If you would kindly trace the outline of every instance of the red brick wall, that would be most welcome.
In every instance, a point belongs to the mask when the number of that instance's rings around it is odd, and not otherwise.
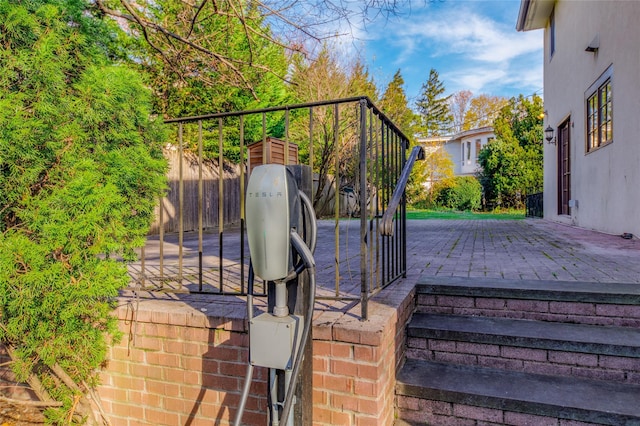
[[[120,343],[111,347],[108,366],[102,375],[102,385],[99,390],[103,408],[113,424],[128,426],[139,425],[212,425],[211,420],[219,420],[221,424],[228,424],[229,419],[233,420],[243,384],[248,354],[242,307],[232,311],[225,307],[227,317],[212,317],[193,307],[179,301],[154,301],[141,302],[134,321],[134,304],[123,306],[116,310],[124,337]],[[266,371],[259,368],[255,370],[251,393],[261,397],[250,397],[243,419],[249,424],[266,424]]]
[[[401,287],[393,298],[385,299],[384,294],[379,303],[370,304],[370,315],[367,321],[363,322],[351,315],[336,315],[330,312],[323,313],[314,320],[314,426],[329,425],[392,425],[394,417],[395,375],[403,356],[405,345],[405,328],[414,307],[414,291],[403,292]]]
[[[103,372],[99,392],[104,410],[114,425],[181,425],[192,426],[217,424],[226,425],[233,421],[244,381],[248,351],[248,338],[245,327],[244,300],[224,298],[218,303],[188,303],[176,300],[143,300],[137,307],[134,301],[127,300],[116,311],[124,338],[110,349],[108,368]],[[370,302],[370,320],[360,321],[357,314],[334,311],[317,312],[314,319],[313,366],[313,425],[388,425],[393,423],[395,374],[404,349],[406,323],[413,310],[414,294],[411,288],[399,292],[397,288],[389,297],[379,296],[380,303]],[[253,425],[266,425],[266,369],[259,368],[255,370],[251,391],[242,423]]]

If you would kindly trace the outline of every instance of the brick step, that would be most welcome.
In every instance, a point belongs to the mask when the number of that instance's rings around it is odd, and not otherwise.
[[[631,328],[561,323],[504,318],[495,318],[415,313],[407,328],[407,357],[433,361],[501,368],[536,373],[583,377],[595,379],[640,384],[640,329]]]
[[[413,359],[408,359],[398,374],[396,387],[398,416],[403,422],[414,425],[471,424],[536,425],[580,425],[587,424],[620,425],[640,425],[640,385],[610,383],[591,380],[494,369],[475,366],[453,365]]]
[[[636,284],[548,281],[487,279],[483,278],[449,277],[430,277],[422,276],[416,287],[418,312],[529,319],[543,321],[636,327],[640,327],[640,286]]]

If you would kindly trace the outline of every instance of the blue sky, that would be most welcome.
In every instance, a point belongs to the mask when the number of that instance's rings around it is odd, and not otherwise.
[[[461,90],[471,90],[475,96],[482,93],[510,97],[520,94],[529,95],[535,92],[542,96],[543,31],[539,30],[530,32],[517,32],[515,28],[520,4],[520,0],[416,0],[404,5],[396,16],[380,16],[363,26],[352,25],[349,30],[353,36],[352,47],[363,58],[378,86],[383,90],[399,68],[405,81],[405,92],[411,103],[419,95],[421,86],[428,78],[430,68],[436,68],[448,94]]]

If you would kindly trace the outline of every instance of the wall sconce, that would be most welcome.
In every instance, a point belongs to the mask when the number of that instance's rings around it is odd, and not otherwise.
[[[597,53],[599,49],[599,35],[596,35],[586,48],[585,51],[591,53]]]
[[[545,138],[549,144],[556,144],[556,140],[554,136],[554,130],[549,124],[548,126],[545,130]]]

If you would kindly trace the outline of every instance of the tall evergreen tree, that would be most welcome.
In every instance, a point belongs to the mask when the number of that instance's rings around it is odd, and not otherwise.
[[[408,101],[403,87],[404,81],[399,68],[381,97],[380,106],[383,111],[400,129],[409,139],[412,145],[415,143],[415,134],[416,122],[418,118],[414,112],[409,108]],[[426,162],[420,161],[414,164],[407,187],[406,194],[409,203],[415,204],[424,199],[425,195],[425,190],[424,186],[429,176],[429,168]]]
[[[416,106],[421,118],[420,132],[423,137],[435,136],[450,133],[452,129],[453,117],[449,109],[449,96],[444,96],[445,90],[444,84],[440,81],[438,72],[433,67],[430,71],[428,80],[422,86],[421,93],[416,102]]]
[[[378,90],[372,78],[369,73],[369,71],[365,64],[358,58],[352,69],[349,77],[348,88],[348,92],[350,96],[368,96],[375,104],[378,99]]]
[[[380,102],[380,107],[383,111],[402,131],[410,140],[414,139],[416,116],[409,107],[407,98],[403,87],[404,81],[400,69],[398,69],[382,95]]]
[[[81,388],[95,385],[100,367],[105,359],[109,335],[117,334],[116,322],[111,313],[118,290],[129,283],[126,267],[118,258],[133,259],[135,248],[142,245],[152,218],[155,202],[165,184],[165,164],[161,154],[162,128],[151,119],[151,95],[136,72],[110,61],[116,54],[111,36],[114,32],[87,14],[82,2],[57,2],[34,0],[26,2],[0,2],[0,187],[0,340],[10,351],[14,360],[12,366],[19,379],[34,382],[38,378],[48,396],[63,403],[61,408],[48,410],[49,422],[56,424],[74,424],[81,421],[76,415],[90,416],[91,408],[86,404],[75,405],[82,394],[66,384],[69,378]]]

